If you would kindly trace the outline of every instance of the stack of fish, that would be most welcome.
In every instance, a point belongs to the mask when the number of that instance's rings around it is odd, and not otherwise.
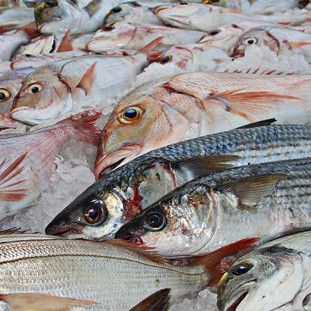
[[[0,308],[4,310],[165,310],[187,297],[193,299],[206,287],[216,295],[218,310],[310,310],[311,306],[311,243],[311,65],[311,5],[308,0],[205,0],[194,0],[186,3],[173,0],[141,0],[136,2],[120,0],[0,0],[0,230]],[[61,170],[65,162],[78,171],[75,178]],[[89,173],[91,178],[80,186],[77,179],[86,179]]]

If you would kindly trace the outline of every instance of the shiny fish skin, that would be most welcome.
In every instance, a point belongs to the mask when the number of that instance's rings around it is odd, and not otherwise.
[[[224,311],[229,310],[231,305],[235,306],[234,310],[239,311],[249,310],[258,311],[274,311],[309,310],[310,306],[310,298],[311,286],[310,282],[311,252],[311,230],[302,232],[298,232],[270,241],[259,246],[247,254],[241,257],[234,262],[229,270],[222,278],[219,284],[218,291],[218,304],[219,310]],[[238,271],[242,271],[241,275]]]
[[[269,126],[242,130],[238,130],[201,137],[162,148],[141,156],[113,171],[92,185],[80,195],[59,214],[53,220],[46,229],[47,234],[62,234],[66,236],[90,239],[111,239],[120,227],[148,206],[169,192],[194,178],[210,171],[209,167],[213,168],[213,157],[211,159],[211,165],[204,171],[204,162],[209,160],[208,156],[215,156],[221,155],[228,156],[228,164],[224,158],[224,164],[238,166],[307,157],[311,157],[311,127],[299,125],[273,125]],[[105,217],[101,217],[97,223],[91,224],[86,221],[85,217],[81,217],[87,207],[93,206],[93,201],[103,206]],[[200,167],[199,172],[192,167]],[[239,157],[232,159],[232,154]],[[191,160],[195,162],[191,167]],[[190,167],[186,165],[190,162]]]

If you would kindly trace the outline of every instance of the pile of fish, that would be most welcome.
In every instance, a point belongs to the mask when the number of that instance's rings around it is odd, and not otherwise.
[[[0,310],[107,310],[142,311],[189,310],[183,299],[190,298],[194,310],[197,295],[207,290],[211,297],[217,297],[212,310],[229,311],[311,310],[311,3],[307,0],[195,0],[184,2],[173,0],[0,0]]]

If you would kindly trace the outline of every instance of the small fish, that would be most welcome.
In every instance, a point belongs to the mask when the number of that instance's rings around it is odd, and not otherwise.
[[[233,310],[240,311],[249,310],[258,311],[305,310],[309,310],[311,305],[310,297],[311,285],[310,287],[311,245],[311,231],[307,230],[303,232],[294,232],[286,236],[281,237],[261,245],[235,261],[221,279],[218,288],[218,306],[220,311],[226,311]]]
[[[185,29],[189,29],[210,32],[226,24],[233,24],[250,21],[259,21],[284,25],[299,25],[307,21],[310,21],[311,15],[309,12],[304,12],[297,15],[274,15],[270,16],[260,15],[254,15],[246,14],[228,9],[210,5],[198,4],[185,4],[187,5],[177,4],[178,5],[167,6],[163,6],[156,9],[156,13],[159,19],[164,23],[175,27],[179,27]]]
[[[0,213],[0,219],[13,215],[22,210],[35,204],[40,199],[42,191],[47,188],[51,176],[55,168],[54,160],[64,143],[68,140],[73,138],[77,140],[96,144],[98,139],[98,131],[94,126],[94,124],[101,114],[99,113],[93,114],[85,113],[67,119],[55,125],[41,129],[25,134],[9,134],[0,136],[0,204],[1,208]]]
[[[31,68],[26,68],[24,69],[12,70],[0,77],[0,129],[5,128],[12,128],[16,127],[17,122],[10,118],[10,110],[13,104],[13,101],[27,75],[35,70]]]
[[[0,266],[1,282],[0,299],[12,310],[18,311],[41,310],[54,310],[65,311],[72,307],[81,307],[87,311],[92,305],[95,310],[141,311],[162,310],[178,299],[195,296],[198,292],[209,285],[217,283],[221,274],[217,266],[224,257],[232,255],[253,245],[256,240],[252,239],[245,240],[198,259],[186,266],[174,266],[169,264],[160,256],[147,249],[127,245],[121,241],[108,241],[99,243],[90,241],[76,241],[40,235],[31,235],[27,234],[24,240],[22,233],[19,238],[9,235],[0,236]]]
[[[138,242],[150,247],[155,248],[157,252],[167,258],[199,256],[209,253],[218,248],[248,237],[259,237],[262,241],[288,230],[311,226],[310,190],[311,186],[309,182],[311,175],[311,158],[307,159],[276,162],[234,168],[218,173],[210,174],[193,180],[176,189],[148,207],[116,232],[115,238]]]
[[[119,165],[121,160],[123,164],[144,153],[174,143],[196,137],[228,130],[254,122],[270,118],[276,118],[279,123],[297,123],[306,124],[310,123],[311,105],[311,75],[276,76],[254,75],[205,72],[196,72],[194,73],[186,73],[155,80],[138,87],[121,100],[113,111],[102,133],[99,149],[95,165],[95,176],[99,176],[101,172],[112,166]],[[272,70],[266,74],[271,74],[275,71]],[[260,71],[258,67],[254,72]],[[295,110],[291,109],[295,105]]]
[[[72,238],[80,238],[100,240],[113,238],[118,229],[138,214],[144,209],[174,189],[199,176],[237,166],[264,163],[289,159],[299,159],[311,156],[311,126],[295,125],[271,125],[246,129],[238,129],[228,132],[205,136],[183,142],[158,149],[141,156],[111,172],[92,185],[81,194],[60,213],[54,219],[46,228],[46,234],[60,234]],[[134,146],[128,145],[124,152],[132,151]]]
[[[305,58],[309,61],[311,61],[311,34],[305,33],[294,29],[290,27],[268,26],[263,26],[261,27],[253,28],[246,32],[241,36],[234,49],[233,57],[241,57],[245,55],[245,50],[249,47],[253,45],[261,46],[267,46],[270,50],[274,51],[277,55],[297,53],[298,54],[303,54]]]
[[[120,22],[111,26],[107,26],[97,31],[92,39],[87,43],[86,48],[90,51],[99,52],[106,50],[118,48],[127,49],[140,49],[147,44],[161,35],[163,37],[162,44],[156,49],[162,51],[167,49],[169,47],[179,44],[194,43],[198,42],[206,34],[203,32],[190,30],[186,30],[169,27],[148,24],[132,23]]]
[[[114,98],[122,91],[128,89],[135,80],[137,75],[147,66],[149,55],[152,55],[152,49],[156,46],[161,43],[161,38],[158,38],[137,52],[135,56],[113,57],[94,55],[78,57],[55,62],[39,68],[27,77],[22,86],[12,106],[11,117],[16,120],[30,124],[39,124],[54,119],[64,119],[65,115],[86,107],[96,107],[101,104],[105,99]]]

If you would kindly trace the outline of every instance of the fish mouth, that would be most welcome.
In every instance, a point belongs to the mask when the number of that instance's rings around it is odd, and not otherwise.
[[[136,145],[128,145],[121,148],[109,154],[105,155],[98,154],[95,163],[94,172],[96,180],[100,179],[101,178],[105,175],[109,173],[113,170],[122,165],[128,162],[132,159],[134,158],[140,153],[141,149],[140,145],[134,144]]]
[[[51,225],[52,226],[48,225],[45,230],[45,233],[48,235],[54,235],[58,236],[67,237],[71,235],[78,235],[82,234],[82,231],[76,227],[63,227]]]
[[[10,113],[11,117],[13,117],[13,114],[16,113],[22,112],[27,110],[30,108],[27,106],[20,106],[22,107],[17,107],[13,109]]]
[[[246,291],[241,295],[233,302],[228,309],[225,310],[228,311],[236,311],[236,309],[239,305],[244,299],[247,296],[248,292],[249,291]]]
[[[129,242],[129,243],[140,244],[144,244],[142,240],[139,235],[134,234],[130,233],[122,232],[122,230],[120,231],[118,231],[115,236],[115,239],[118,239]]]

